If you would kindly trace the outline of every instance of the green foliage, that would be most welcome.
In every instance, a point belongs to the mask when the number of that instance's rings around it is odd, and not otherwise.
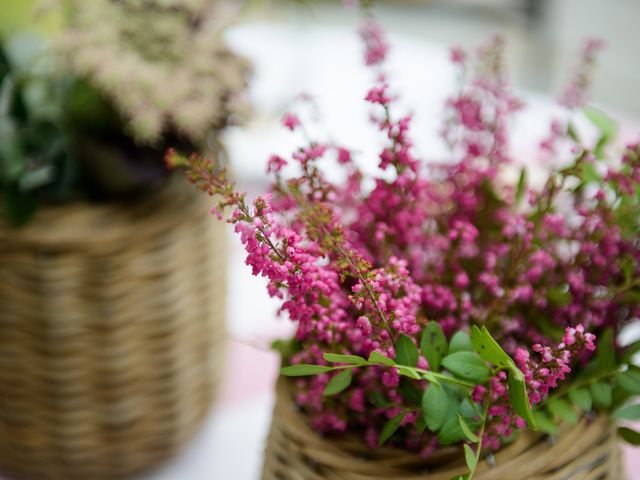
[[[286,366],[281,368],[280,373],[285,376],[297,377],[298,376],[307,376],[316,375],[321,373],[325,373],[333,370],[332,367],[323,366],[319,365],[310,365],[301,364],[297,365]]]
[[[418,362],[419,353],[417,348],[409,337],[401,333],[396,344],[396,362],[401,365],[415,367]]]
[[[548,408],[551,413],[557,418],[563,421],[571,424],[575,424],[578,420],[577,415],[572,406],[569,402],[563,399],[560,398],[556,399],[552,399],[548,404]]]
[[[640,420],[640,404],[634,404],[625,406],[618,409],[612,414],[612,418],[618,420]]]
[[[536,424],[540,430],[551,435],[555,435],[558,433],[559,429],[558,425],[554,422],[544,410],[536,410],[533,414]]]
[[[617,130],[617,126],[613,119],[600,110],[597,109],[591,106],[584,106],[583,112],[587,118],[599,131],[599,137],[595,146],[594,147],[594,153],[598,159],[603,157],[603,149],[615,136]]]
[[[457,331],[452,337],[449,346],[448,353],[451,354],[456,353],[462,351],[473,351],[473,347],[470,340],[469,336],[466,332],[462,331]]]
[[[586,412],[590,411],[592,408],[592,399],[589,389],[582,387],[584,388],[571,389],[568,394],[569,398],[574,405],[576,405]]]
[[[442,364],[445,368],[455,375],[463,379],[471,381],[479,384],[483,384],[489,380],[491,372],[487,366],[477,354],[472,352],[461,351],[449,355],[443,359]]]
[[[630,428],[624,427],[620,427],[618,430],[618,435],[628,443],[632,445],[636,445],[636,446],[640,445],[640,432],[634,430]]]
[[[634,369],[630,369],[630,370],[623,372],[616,376],[616,380],[617,384],[627,392],[632,395],[640,395],[640,372]]]
[[[337,375],[333,376],[326,386],[324,390],[324,395],[329,396],[334,395],[341,392],[347,388],[351,384],[352,378],[352,371],[349,369],[345,369],[338,373]]]
[[[336,363],[342,363],[356,365],[365,365],[367,362],[367,360],[361,357],[353,355],[343,355],[339,354],[325,353],[323,356],[327,362]]]
[[[449,407],[450,401],[449,395],[443,386],[435,384],[430,384],[425,391],[422,400],[422,410],[426,425],[431,431],[436,432],[442,427],[445,421]]]
[[[612,402],[612,388],[610,384],[606,382],[602,381],[597,381],[590,384],[590,389],[594,404],[599,407],[603,408],[607,408],[611,406]]]
[[[555,431],[555,423],[543,412],[535,412],[535,418],[531,410],[522,374],[513,361],[492,337],[485,327],[473,327],[471,337],[460,332],[451,339],[449,346],[439,325],[431,322],[423,330],[419,350],[408,336],[400,335],[397,340],[395,361],[374,350],[367,360],[360,356],[326,353],[322,357],[333,366],[307,365],[295,365],[283,367],[280,372],[286,376],[306,376],[336,371],[327,384],[324,391],[325,396],[335,395],[344,391],[352,384],[353,370],[373,366],[395,369],[402,377],[398,388],[406,404],[419,406],[420,412],[415,425],[416,430],[420,433],[427,429],[436,434],[441,445],[445,446],[464,441],[476,445],[475,451],[468,445],[464,445],[465,457],[469,472],[458,478],[471,478],[478,462],[481,442],[487,416],[488,405],[478,405],[472,401],[470,394],[473,387],[487,383],[492,375],[501,370],[505,370],[508,376],[510,401],[515,411],[526,420],[531,428],[537,428],[536,419],[544,431]],[[383,445],[398,431],[408,411],[403,411],[386,422],[379,437],[379,445]],[[549,409],[562,418],[572,420],[567,412],[573,412],[570,402],[558,400],[549,405]],[[369,399],[377,406],[383,408],[391,405],[382,393]],[[431,370],[426,370],[416,367],[420,354],[429,359]],[[423,382],[427,380],[426,388],[414,381]],[[433,369],[434,364],[444,369]],[[488,364],[494,365],[496,369],[492,370]]]
[[[378,446],[382,446],[399,428],[402,421],[407,414],[403,412],[395,416],[388,421],[383,428],[378,441]]]
[[[439,371],[442,359],[447,355],[448,349],[447,341],[441,326],[436,322],[430,321],[424,329],[422,333],[420,346],[422,353],[427,360],[429,364],[430,369],[434,371]]]
[[[469,445],[465,444],[464,447],[465,459],[467,466],[471,471],[475,470],[477,463],[476,455],[473,451]]]
[[[518,204],[520,203],[526,190],[527,186],[527,171],[524,166],[521,170],[515,193],[515,203]]]

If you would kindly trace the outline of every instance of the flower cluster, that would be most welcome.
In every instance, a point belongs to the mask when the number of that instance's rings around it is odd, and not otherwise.
[[[272,155],[267,169],[275,178],[271,192],[250,205],[206,160],[169,155],[171,165],[187,165],[192,182],[221,198],[218,208],[233,207],[230,221],[242,238],[254,274],[267,277],[269,294],[282,300],[281,308],[298,327],[284,360],[290,375],[297,375],[295,401],[304,409],[316,429],[323,432],[359,431],[372,446],[389,437],[389,418],[395,430],[391,441],[427,453],[440,446],[472,439],[459,435],[458,420],[480,430],[485,447],[497,448],[517,430],[533,425],[532,404],[543,417],[548,402],[567,393],[558,387],[597,366],[599,383],[615,375],[625,350],[612,340],[604,355],[594,355],[595,338],[614,339],[619,330],[640,315],[640,251],[638,247],[640,167],[638,146],[629,146],[619,167],[601,175],[596,154],[566,129],[559,132],[575,151],[574,163],[551,171],[543,188],[529,188],[524,168],[516,186],[504,181],[504,171],[516,168],[508,147],[508,118],[523,106],[509,89],[502,64],[502,39],[494,38],[474,56],[456,49],[451,56],[460,71],[460,89],[447,102],[443,135],[451,147],[451,161],[425,164],[416,157],[410,136],[411,116],[394,116],[394,98],[385,74],[379,74],[388,48],[379,27],[369,22],[363,30],[367,64],[376,67],[376,84],[364,97],[373,107],[372,122],[386,140],[376,160],[381,174],[370,179],[360,168],[355,154],[341,146],[310,141],[287,158]],[[317,161],[332,156],[346,173],[344,183],[328,182]],[[297,117],[287,114],[282,123],[291,130],[305,128]],[[302,174],[285,178],[281,168],[294,163]],[[453,407],[433,411],[443,401]]]

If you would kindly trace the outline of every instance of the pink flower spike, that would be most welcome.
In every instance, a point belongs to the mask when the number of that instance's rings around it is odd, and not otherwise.
[[[466,53],[461,47],[455,46],[450,48],[450,60],[455,64],[462,64],[465,62],[466,58]]]
[[[287,161],[281,157],[277,155],[272,155],[269,159],[267,165],[267,173],[276,173],[280,171],[284,167],[287,165]]]
[[[369,20],[361,27],[360,34],[365,44],[365,62],[367,66],[380,64],[385,60],[389,47],[384,36],[382,27],[377,23],[372,20]]]
[[[297,127],[301,125],[301,123],[299,119],[295,114],[289,113],[285,113],[282,120],[282,124],[287,128],[292,131],[294,131]]]

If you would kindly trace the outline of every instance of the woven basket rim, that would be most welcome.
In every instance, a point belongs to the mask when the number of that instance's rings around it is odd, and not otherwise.
[[[464,471],[465,465],[461,447],[448,447],[438,450],[429,457],[425,458],[416,453],[398,448],[384,447],[373,449],[364,443],[361,438],[354,435],[343,436],[322,436],[312,429],[304,412],[300,411],[294,400],[293,391],[294,380],[279,375],[276,385],[276,404],[273,417],[284,417],[289,424],[287,428],[288,434],[300,437],[300,443],[306,442],[304,449],[315,452],[321,451],[324,457],[335,463],[348,463],[353,470],[365,475],[369,472],[376,472],[379,476],[386,472],[391,472],[395,475],[406,472],[406,479],[424,478],[424,473],[416,474],[416,470],[426,470],[437,479],[450,478]],[[484,453],[477,469],[477,475],[480,480],[493,471],[508,470],[508,462],[534,448],[549,448],[548,435],[527,430],[520,432],[514,441],[491,453],[491,465]],[[562,424],[557,438],[572,438],[577,446],[588,438],[601,437],[611,432],[611,422],[607,415],[599,415],[592,419],[583,418],[577,425]],[[366,458],[366,462],[361,461]]]

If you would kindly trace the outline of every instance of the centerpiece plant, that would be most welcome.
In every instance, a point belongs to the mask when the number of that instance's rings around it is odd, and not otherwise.
[[[563,116],[555,120],[538,153],[556,161],[539,186],[528,180],[532,165],[512,157],[509,146],[510,118],[524,106],[508,85],[502,59],[503,40],[494,37],[473,56],[458,48],[450,52],[461,82],[446,103],[443,136],[451,150],[449,160],[422,162],[415,154],[410,134],[411,116],[400,114],[383,65],[389,47],[378,24],[368,21],[362,30],[366,60],[377,80],[364,99],[372,105],[372,123],[385,142],[376,159],[359,159],[357,151],[331,142],[313,141],[298,115],[286,114],[282,123],[292,131],[302,131],[306,142],[288,157],[272,155],[266,168],[273,178],[272,191],[250,202],[209,159],[169,152],[167,159],[171,167],[186,166],[188,178],[200,189],[219,198],[215,212],[231,211],[229,218],[247,251],[246,262],[255,274],[268,278],[268,291],[297,327],[294,338],[274,344],[282,354],[285,390],[315,433],[331,440],[356,436],[362,445],[354,476],[343,475],[332,461],[336,446],[315,457],[312,446],[304,453],[312,478],[384,478],[380,471],[362,474],[363,465],[390,446],[428,459],[454,447],[465,463],[451,477],[470,480],[483,462],[491,464],[495,454],[529,430],[558,436],[566,426],[601,418],[640,419],[640,405],[627,403],[640,391],[640,369],[631,362],[640,342],[621,341],[620,333],[638,318],[640,293],[640,144],[630,144],[618,151],[610,145],[616,126],[605,114],[584,104],[599,41],[587,41],[572,81],[561,99]],[[263,478],[309,478],[301,470],[288,476],[285,467],[301,439],[291,432],[291,444],[274,455],[280,464]],[[593,142],[579,136],[573,119],[577,116],[586,117],[600,134]],[[344,172],[340,181],[330,181],[323,167],[329,161]],[[627,441],[640,444],[640,433],[623,426],[617,432]],[[377,174],[367,174],[361,162],[377,162]],[[583,468],[590,470],[602,462],[598,459]]]

